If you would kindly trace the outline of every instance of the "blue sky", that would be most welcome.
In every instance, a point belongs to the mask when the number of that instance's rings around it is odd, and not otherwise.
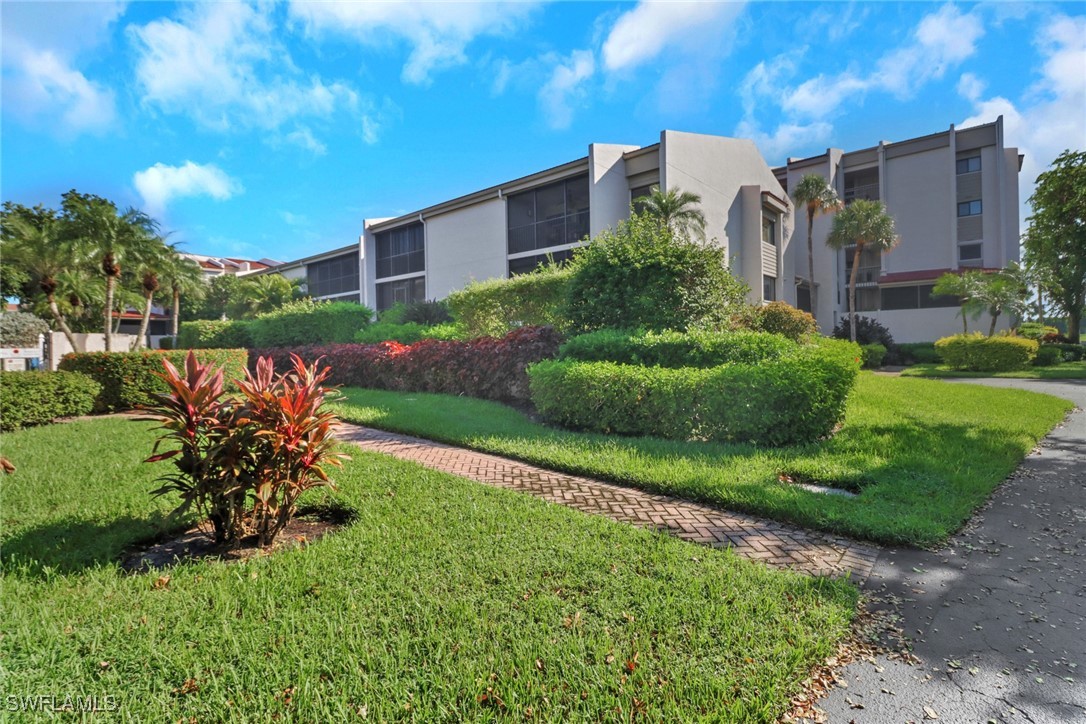
[[[852,149],[1005,117],[1007,142],[1024,150],[1023,202],[1036,176],[1063,148],[1086,148],[1086,4],[1076,3],[578,3],[109,3],[3,2],[0,192],[4,200],[52,205],[71,187],[151,212],[189,252],[290,260],[357,240],[363,219],[396,215],[583,156],[590,141],[650,145],[662,128],[754,138],[770,164],[836,147]]]

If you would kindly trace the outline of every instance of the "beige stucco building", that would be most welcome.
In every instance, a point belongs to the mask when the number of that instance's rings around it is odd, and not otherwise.
[[[548,259],[565,260],[590,237],[628,217],[631,202],[657,185],[700,194],[708,238],[725,247],[734,273],[749,283],[752,303],[779,299],[801,307],[809,307],[805,214],[796,216],[786,190],[806,173],[817,173],[828,179],[846,203],[857,197],[883,200],[895,220],[902,243],[890,253],[862,260],[857,309],[886,323],[899,341],[930,341],[960,328],[956,304],[930,297],[930,287],[941,273],[963,267],[1000,268],[1018,257],[1018,173],[1021,161],[1016,149],[1004,147],[1002,118],[992,123],[849,152],[831,148],[818,157],[789,160],[786,166],[770,169],[752,141],[666,130],[652,146],[591,143],[587,156],[392,218],[365,220],[359,242],[270,269],[305,280],[309,294],[317,298],[355,300],[381,311],[396,303],[441,298],[473,281],[525,273]],[[817,218],[814,230],[815,283],[819,290],[818,319],[827,333],[845,312],[851,255],[824,246],[832,217]]]

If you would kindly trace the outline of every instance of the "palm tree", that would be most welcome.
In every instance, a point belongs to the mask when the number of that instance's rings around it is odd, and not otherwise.
[[[994,335],[998,319],[1002,313],[1019,314],[1026,308],[1029,290],[1029,278],[1025,269],[1015,262],[1006,268],[985,277],[976,296],[978,302],[988,309],[991,319],[988,335],[990,337]]]
[[[817,295],[814,280],[813,239],[813,225],[816,214],[839,210],[841,204],[836,193],[823,177],[817,174],[811,173],[803,176],[792,194],[793,199],[798,206],[806,207],[807,218],[808,276],[807,280],[810,296],[811,315],[817,318]]]
[[[262,274],[242,278],[238,286],[238,297],[232,304],[231,316],[236,317],[254,316],[277,309],[293,299],[297,296],[298,280],[288,280],[280,274]]]
[[[961,273],[947,272],[937,279],[932,291],[932,296],[951,296],[959,298],[960,312],[963,323],[963,334],[968,334],[967,319],[970,314],[975,317],[981,307],[978,301],[977,294],[984,283],[983,274],[974,270],[969,270]]]
[[[899,240],[895,233],[893,220],[886,212],[882,202],[865,200],[856,200],[835,215],[832,229],[827,240],[827,245],[838,250],[851,246],[855,247],[849,283],[849,310],[851,341],[856,342],[856,282],[862,251],[869,250],[882,253],[894,247]]]
[[[669,229],[674,234],[689,238],[692,234],[704,240],[706,223],[705,216],[698,206],[702,200],[700,195],[673,187],[665,192],[655,185],[648,196],[637,199],[634,204],[636,212],[656,220],[660,227]]]
[[[0,216],[0,239],[4,240],[4,259],[24,270],[32,281],[45,296],[49,312],[58,328],[62,331],[73,350],[82,351],[58,305],[56,295],[61,285],[59,280],[65,272],[75,266],[75,256],[71,245],[65,237],[63,222],[54,212],[40,208],[32,209],[9,203],[5,203],[3,212]]]
[[[162,244],[156,247],[149,245],[139,260],[136,274],[143,297],[143,308],[139,332],[133,344],[133,349],[138,349],[144,346],[149,327],[154,295],[161,287],[160,277],[169,264],[169,256],[176,253],[171,248]]]
[[[203,273],[198,264],[178,253],[172,245],[166,258],[167,262],[160,277],[163,284],[170,292],[172,298],[171,335],[176,343],[178,333],[181,297],[194,300],[201,298],[206,294],[208,286],[203,277]]]
[[[105,351],[112,351],[112,327],[116,288],[125,264],[138,263],[141,258],[149,256],[155,248],[161,246],[162,241],[157,232],[157,223],[144,213],[131,208],[120,214],[113,203],[103,198],[70,190],[62,196],[62,212],[65,219],[70,223],[84,253],[98,265],[105,280],[105,295],[103,331],[105,335]]]

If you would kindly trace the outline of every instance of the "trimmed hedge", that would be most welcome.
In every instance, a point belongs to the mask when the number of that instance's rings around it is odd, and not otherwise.
[[[64,356],[59,366],[61,370],[83,373],[100,384],[101,390],[95,401],[94,411],[101,412],[128,409],[153,403],[152,394],[168,392],[165,383],[157,376],[164,371],[162,360],[167,359],[179,369],[183,366],[189,350],[146,350],[137,352],[111,353],[104,352],[72,353]],[[227,389],[236,389],[234,381],[243,377],[247,366],[248,352],[243,349],[223,349],[219,350],[193,350],[201,363],[223,368]]]
[[[252,337],[249,330],[250,322],[245,320],[199,320],[180,323],[177,349],[229,349],[246,348],[252,346]]]
[[[372,310],[359,304],[348,302],[319,302],[311,300],[301,300],[287,304],[275,311],[259,315],[247,324],[252,340],[251,346],[264,348],[311,344],[349,343],[353,341],[356,333],[369,324],[373,316]]]
[[[1036,340],[1014,337],[986,337],[978,333],[949,336],[936,341],[935,346],[947,366],[953,369],[977,371],[1006,371],[1022,369],[1030,365],[1040,346]]]
[[[461,330],[454,323],[445,323],[433,325],[426,325],[414,322],[392,323],[381,321],[370,325],[355,333],[353,341],[364,344],[375,344],[387,341],[394,341],[403,344],[412,344],[425,339],[456,340],[461,338]]]
[[[1080,361],[1086,358],[1086,346],[1080,344],[1064,343],[1053,343],[1055,344],[1042,343],[1041,349],[1052,347],[1060,350],[1064,361]]]
[[[727,364],[706,369],[650,367],[609,362],[543,361],[528,369],[533,404],[551,422],[572,428],[608,433],[681,439],[695,438],[776,446],[809,442],[829,434],[843,417],[847,396],[858,374],[860,352],[854,344],[838,342],[805,347],[788,356],[753,364]]]
[[[527,400],[529,396],[527,369],[528,365],[556,356],[561,337],[552,327],[522,327],[501,338],[484,337],[468,341],[424,340],[409,346],[394,342],[371,344],[312,345],[295,348],[255,349],[250,351],[250,361],[253,366],[260,356],[270,356],[278,367],[288,364],[292,352],[308,363],[322,357],[332,370],[331,383],[339,385],[405,391],[430,392],[469,396],[497,400]]]
[[[463,333],[468,337],[501,336],[521,326],[551,326],[561,329],[564,325],[563,309],[571,275],[567,267],[545,266],[532,272],[505,279],[494,279],[471,283],[465,288],[450,294],[446,301]]]
[[[1056,365],[1064,361],[1063,352],[1055,346],[1041,345],[1038,350],[1036,355],[1033,360],[1032,365],[1043,367]]]
[[[817,322],[813,316],[782,301],[774,301],[756,308],[753,315],[752,326],[754,330],[781,335],[795,341],[802,341],[819,334],[819,328]]]
[[[902,343],[897,345],[903,364],[933,364],[941,362],[942,359],[935,347],[934,343],[928,342],[920,343]]]
[[[719,333],[699,331],[654,333],[650,332],[629,333],[616,330],[601,330],[574,337],[561,346],[558,358],[582,361],[608,361],[625,364],[636,364],[673,368],[688,367],[707,368],[733,362],[751,364],[780,357],[796,351],[797,344],[780,335],[763,332],[735,332]]]
[[[0,430],[8,431],[27,426],[47,424],[60,417],[86,415],[92,411],[96,399],[102,388],[100,384],[86,375],[77,372],[55,371],[0,372]]]
[[[887,348],[880,344],[868,344],[866,345],[861,345],[862,359],[862,366],[866,369],[876,369],[882,366],[884,360],[887,354]]]

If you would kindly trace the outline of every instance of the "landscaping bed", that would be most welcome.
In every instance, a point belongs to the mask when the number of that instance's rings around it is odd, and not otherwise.
[[[375,721],[522,718],[553,720],[623,719],[777,721],[814,665],[833,654],[853,615],[857,591],[846,582],[815,579],[765,568],[732,555],[359,450],[335,475],[339,492],[307,494],[307,504],[332,503],[355,512],[353,522],[311,544],[227,564],[205,560],[144,574],[124,574],[118,561],[145,541],[170,537],[193,522],[165,520],[176,499],[151,497],[159,466],[143,464],[154,439],[153,423],[106,417],[6,434],[5,451],[18,470],[2,480],[5,615],[0,630],[6,693],[109,697],[123,718],[135,720],[258,720],[339,721],[362,717]]]
[[[356,423],[425,437],[519,459],[552,469],[591,476],[823,530],[889,544],[937,546],[960,527],[1046,433],[1063,418],[1072,405],[1058,398],[1021,391],[958,386],[862,373],[848,402],[843,426],[832,438],[809,444],[778,448],[741,444],[636,438],[567,431],[548,427],[507,406],[479,400],[429,394],[347,389],[337,410],[343,418]],[[790,483],[789,478],[858,492],[855,497],[819,494]]]

